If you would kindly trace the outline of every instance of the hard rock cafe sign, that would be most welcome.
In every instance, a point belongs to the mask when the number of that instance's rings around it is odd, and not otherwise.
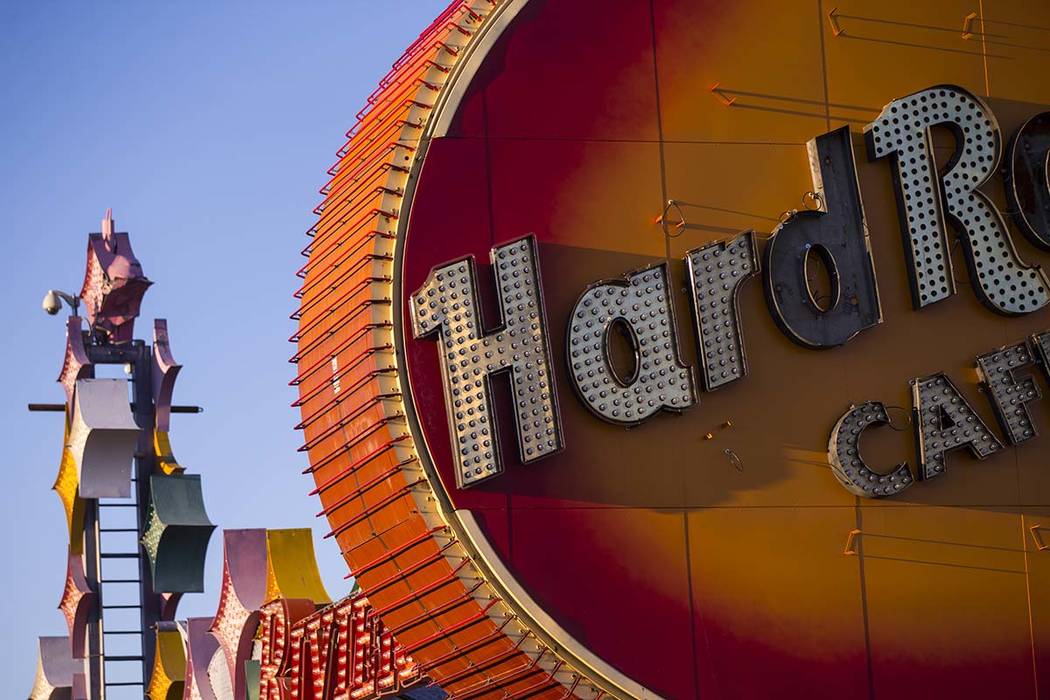
[[[455,697],[1037,697],[1050,691],[1050,444],[1038,432],[1050,425],[1050,278],[1050,130],[1046,8],[986,2],[982,15],[957,2],[847,4],[630,0],[617,3],[465,0],[454,3],[413,45],[372,97],[333,167],[301,275],[296,385],[316,493],[353,574],[390,631],[419,667]]]

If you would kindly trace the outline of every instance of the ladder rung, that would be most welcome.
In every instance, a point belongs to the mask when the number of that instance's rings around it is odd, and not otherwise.
[[[107,630],[103,630],[103,635],[137,635],[142,636],[142,630],[115,630],[111,631]]]
[[[107,687],[130,686],[142,686],[143,682],[127,681],[125,682],[107,682],[103,685]]]
[[[101,553],[100,557],[104,559],[128,559],[132,558],[137,559],[140,555],[137,553]]]
[[[102,532],[138,532],[138,528],[100,528],[99,531]]]
[[[142,582],[138,579],[104,579],[99,582],[103,584],[116,583],[138,583]]]
[[[116,605],[103,605],[102,608],[105,609],[137,609],[142,607],[138,604],[118,604]]]
[[[143,656],[119,655],[107,655],[103,657],[105,661],[121,662],[134,661],[143,661]]]
[[[130,508],[137,508],[137,503],[100,503],[97,505],[101,508],[113,508],[117,507]]]

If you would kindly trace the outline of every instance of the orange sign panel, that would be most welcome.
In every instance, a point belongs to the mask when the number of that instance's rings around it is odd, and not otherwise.
[[[453,3],[384,78],[338,155],[301,272],[297,363],[303,431],[318,495],[353,574],[406,654],[454,697],[1036,697],[1050,686],[1050,376],[1050,221],[1048,52],[1050,9],[1025,3],[986,3],[981,14],[965,3],[768,2],[463,0]]]

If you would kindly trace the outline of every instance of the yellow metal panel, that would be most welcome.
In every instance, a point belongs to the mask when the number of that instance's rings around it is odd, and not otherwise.
[[[874,685],[885,697],[906,696],[1030,697],[1034,696],[1025,555],[1020,540],[1021,518],[1016,508],[914,507],[863,507],[861,533],[854,545],[863,561],[871,642]]]
[[[158,468],[164,475],[181,474],[185,469],[179,465],[173,454],[168,431],[154,430],[154,449]]]
[[[969,0],[925,0],[921,2],[876,3],[860,0],[844,0],[825,4],[824,41],[826,47],[828,95],[832,108],[832,127],[847,123],[858,130],[877,115],[883,106],[894,99],[938,84],[951,83],[959,85],[979,95],[985,95],[984,61],[979,44],[962,38],[962,18],[974,9],[975,4]]]
[[[778,2],[751,0],[747,2],[691,3],[656,3],[654,15],[657,63],[664,141],[697,141],[802,142],[824,130],[825,118],[820,37],[821,17],[817,0]]]
[[[842,536],[856,525],[856,510],[850,506],[830,508],[713,508],[693,510],[688,514],[689,542],[694,606],[698,612],[696,638],[702,646],[699,697],[765,697],[770,675],[780,679],[780,697],[801,698],[830,697],[867,697],[867,683],[859,561],[842,553]]]
[[[158,630],[156,638],[156,647],[154,663],[150,683],[146,693],[149,700],[176,700],[182,697],[184,689],[185,669],[185,651],[181,634],[176,630]]]
[[[1050,457],[1045,446],[1041,447],[1039,443],[1050,441],[1050,397],[1044,396],[1043,400],[1027,404],[1039,432],[1035,438],[1020,445],[1015,451],[1017,462],[1019,486],[1022,497],[1022,503],[1033,504],[1050,504]],[[1050,539],[1050,533],[1046,534]]]
[[[75,458],[68,447],[69,441],[69,412],[67,408],[66,416],[62,455],[59,470],[52,488],[60,498],[66,515],[70,552],[78,554],[83,553],[84,504],[78,493],[78,476]]]
[[[1031,629],[1034,659],[1039,689],[1050,688],[1050,507],[1024,508],[1023,526],[1020,533],[1023,538],[1029,580],[1028,587],[1031,609]]]
[[[501,213],[495,220],[494,240],[507,241],[532,231],[545,232],[547,242],[593,249],[657,256],[664,254],[663,236],[655,222],[663,201],[660,170],[660,147],[656,143],[630,142],[502,140],[490,143],[493,208]],[[605,172],[609,177],[598,179],[593,177],[593,172]],[[557,188],[544,188],[544,184],[557,183]],[[522,182],[530,182],[533,186],[523,187]]]
[[[988,78],[992,95],[1003,99],[1019,100],[1046,105],[1050,102],[1050,82],[1047,77],[1050,60],[1050,2],[1029,0],[986,0],[981,4],[985,17],[979,17],[974,26],[981,33],[973,37],[972,42],[983,47],[988,55]]]
[[[676,200],[678,206],[668,211],[667,229],[672,237],[670,254],[672,259],[679,259],[690,249],[714,241],[727,239],[746,229],[754,229],[763,236],[768,236],[785,210],[802,207],[801,196],[813,188],[805,143],[787,145],[693,144],[676,143],[665,146],[665,166],[668,198]],[[822,124],[811,136],[823,132]],[[685,225],[678,226],[684,217]]]
[[[330,604],[331,599],[325,589],[318,570],[315,557],[311,530],[306,528],[276,529],[267,530],[268,565],[266,601],[278,598],[308,599],[317,604]]]

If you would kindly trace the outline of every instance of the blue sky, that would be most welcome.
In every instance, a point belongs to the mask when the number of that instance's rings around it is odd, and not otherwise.
[[[97,231],[106,207],[113,207],[118,230],[127,230],[147,276],[155,282],[145,299],[136,335],[148,338],[154,317],[168,318],[174,357],[185,366],[176,385],[175,402],[204,405],[204,415],[173,417],[172,442],[179,462],[202,477],[209,516],[220,527],[313,527],[322,574],[333,598],[349,592],[346,569],[332,541],[320,539],[325,530],[299,453],[290,366],[294,277],[325,173],[363,101],[399,54],[446,4],[446,0],[215,3],[55,2],[25,0],[0,4],[0,80],[4,93],[0,115],[0,210],[3,214],[8,338],[0,345],[6,381],[0,426],[5,500],[0,543],[1,687],[9,698],[27,693],[33,678],[36,636],[67,632],[57,606],[64,578],[66,538],[61,504],[50,489],[59,464],[62,430],[59,414],[27,413],[27,402],[63,400],[57,378],[64,347],[63,317],[48,317],[39,308],[48,287],[80,291],[88,231]],[[206,593],[184,597],[179,617],[214,614],[221,573],[221,537],[216,532],[209,551]]]

